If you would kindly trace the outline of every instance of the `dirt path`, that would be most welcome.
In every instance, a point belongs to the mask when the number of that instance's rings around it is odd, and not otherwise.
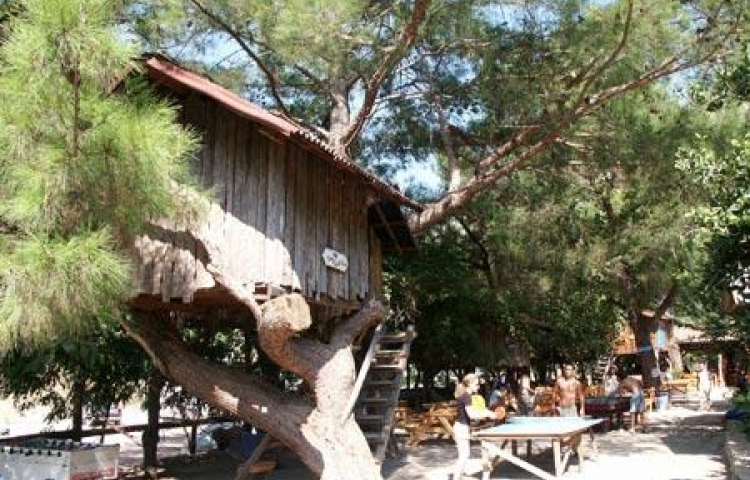
[[[561,479],[565,480],[598,480],[610,478],[628,478],[640,480],[705,480],[726,478],[726,468],[723,457],[724,433],[722,408],[712,412],[700,413],[691,408],[676,407],[665,412],[651,413],[645,433],[631,433],[619,430],[596,434],[596,440],[599,454],[597,459],[585,463],[583,472],[578,472],[576,460]],[[402,457],[385,459],[383,470],[384,480],[449,480],[451,467],[457,453],[451,441],[428,441],[417,447],[408,449]],[[226,459],[215,464],[181,466],[176,465],[169,467],[167,478],[175,480],[231,480],[237,462]],[[278,469],[265,476],[264,480],[314,480],[292,455],[280,453],[276,457]],[[504,462],[494,470],[491,479],[530,480],[538,478],[513,465]],[[554,470],[549,444],[536,443],[533,448],[532,463],[549,472]],[[480,450],[478,445],[474,447],[468,478],[481,478]]]
[[[575,459],[562,480],[598,480],[610,478],[629,478],[641,480],[701,480],[726,478],[726,466],[723,458],[724,434],[722,405],[718,405],[714,412],[700,413],[693,408],[678,407],[649,415],[646,433],[632,433],[617,430],[595,435],[599,453],[598,459],[585,463],[583,472],[579,472]],[[198,461],[190,464],[181,454],[185,452],[185,435],[178,429],[165,433],[159,449],[164,462],[163,480],[232,480],[238,464],[236,460],[223,453],[213,453],[199,457]],[[452,441],[428,441],[418,447],[407,449],[401,457],[385,459],[383,470],[384,480],[449,480],[452,463],[457,455]],[[278,468],[263,480],[313,480],[313,478],[291,453],[275,452]],[[138,465],[141,459],[140,445],[131,439],[108,435],[106,443],[119,443],[121,448],[121,465]],[[504,462],[494,470],[491,479],[531,480],[537,478],[513,465]],[[538,443],[534,445],[532,463],[549,472],[553,471],[552,458],[549,444]],[[480,448],[475,445],[468,478],[481,478]],[[28,428],[33,428],[27,416],[22,423]]]

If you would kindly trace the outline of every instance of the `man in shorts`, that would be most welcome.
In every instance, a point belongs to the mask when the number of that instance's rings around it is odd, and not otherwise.
[[[571,417],[579,416],[583,417],[585,414],[585,393],[582,384],[575,378],[573,365],[565,364],[562,377],[557,379],[555,386],[555,395],[559,403],[558,408],[560,416],[566,416]],[[576,405],[578,401],[580,408]]]
[[[645,400],[642,380],[632,376],[628,376],[620,383],[618,391],[623,394],[630,394],[630,416],[631,420],[630,425],[630,431],[633,433],[639,424],[643,430],[645,423],[644,413],[645,411]]]

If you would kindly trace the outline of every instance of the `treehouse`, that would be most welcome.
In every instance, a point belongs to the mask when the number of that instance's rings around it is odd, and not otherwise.
[[[201,228],[220,257],[211,259],[263,301],[279,293],[298,292],[306,298],[317,322],[355,311],[366,297],[381,292],[381,264],[383,252],[412,250],[415,246],[402,209],[421,210],[420,205],[332,150],[309,131],[289,119],[260,108],[207,79],[160,56],[148,56],[143,63],[143,71],[159,93],[178,104],[182,122],[200,135],[201,147],[191,166],[203,185],[214,192],[214,202]],[[130,305],[139,309],[175,309],[195,316],[233,313],[232,300],[207,271],[205,253],[194,237],[164,221],[136,240],[136,259],[139,290]]]
[[[192,225],[180,225],[163,218],[136,239],[134,253],[138,290],[129,303],[139,323],[137,339],[170,377],[203,400],[262,429],[294,450],[311,470],[320,473],[328,465],[350,464],[350,470],[374,473],[378,468],[372,457],[381,458],[396,444],[391,442],[395,410],[414,332],[384,332],[384,309],[378,301],[364,302],[382,291],[382,255],[390,251],[402,252],[416,248],[403,211],[421,211],[421,206],[331,149],[311,132],[291,120],[265,110],[159,55],[145,58],[142,70],[157,92],[177,105],[182,123],[198,134],[202,144],[191,165],[198,180],[213,194],[210,208]],[[236,374],[193,354],[177,338],[157,334],[151,316],[191,322],[238,325],[250,340],[253,329],[264,352],[283,369],[299,375],[313,392],[314,403],[307,397],[294,398],[249,375],[237,381]],[[351,346],[369,340],[369,347],[356,368]],[[258,304],[281,297],[268,305],[274,314],[260,314]],[[337,455],[346,451],[346,456],[325,462],[320,455]],[[328,448],[331,442],[340,442],[347,447]],[[335,438],[324,432],[337,431]]]

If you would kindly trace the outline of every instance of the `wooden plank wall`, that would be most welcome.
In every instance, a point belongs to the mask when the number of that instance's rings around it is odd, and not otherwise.
[[[196,157],[195,172],[214,193],[216,204],[206,220],[206,225],[221,253],[218,262],[236,279],[247,285],[269,283],[299,291],[308,297],[353,300],[365,298],[370,291],[373,278],[379,279],[380,256],[374,236],[370,234],[366,214],[366,188],[357,178],[335,168],[313,152],[304,150],[287,139],[276,137],[261,126],[238,116],[204,97],[193,94],[183,103],[183,120],[201,135],[203,147]],[[194,254],[196,246],[183,238],[170,234],[166,222],[159,238],[139,237],[137,247],[141,261],[139,270],[141,293],[160,295],[166,300],[179,299],[191,301],[196,289],[211,286],[212,280]],[[325,267],[321,256],[324,248],[331,248],[346,255],[350,267],[345,273]]]

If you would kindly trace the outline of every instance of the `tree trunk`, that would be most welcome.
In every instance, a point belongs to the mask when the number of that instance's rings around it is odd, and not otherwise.
[[[147,409],[147,426],[143,433],[143,465],[146,473],[150,478],[157,479],[158,455],[159,427],[159,414],[161,407],[160,397],[162,388],[164,382],[162,377],[155,371],[149,379],[147,387],[146,407]]]
[[[373,325],[383,317],[383,307],[377,302],[372,302],[355,315],[338,325],[329,344],[325,344],[299,336],[311,325],[309,308],[300,295],[286,295],[265,303],[258,319],[259,342],[264,351],[283,368],[298,374],[313,388],[315,400],[300,396],[293,396],[256,377],[207,360],[191,352],[173,331],[168,330],[168,319],[155,320],[136,313],[134,323],[127,326],[129,332],[146,350],[163,373],[198,398],[265,431],[295,452],[306,466],[323,480],[347,480],[353,478],[365,480],[381,480],[380,467],[375,461],[363,434],[352,415],[342,418],[354,384],[355,374],[351,343],[358,333]],[[237,285],[222,282],[231,292]],[[237,291],[237,297],[249,301],[242,291]]]
[[[85,386],[83,382],[79,380],[75,380],[72,387],[72,438],[77,441],[81,441],[83,429],[83,403],[85,392]]]
[[[639,313],[635,319],[631,318],[630,323],[635,335],[636,346],[638,350],[638,357],[641,370],[644,387],[653,387],[658,388],[661,384],[659,375],[655,377],[651,375],[655,368],[658,370],[656,351],[651,339],[651,332],[650,323],[652,323],[650,318],[644,316]]]
[[[629,265],[623,263],[618,265],[617,274],[627,305],[627,318],[635,337],[636,346],[644,387],[659,387],[660,383],[659,377],[653,378],[650,373],[658,366],[654,346],[651,341],[649,318],[642,315],[642,309],[641,299],[635,278],[630,270]]]
[[[671,369],[674,371],[683,372],[684,368],[684,364],[678,342],[670,341],[668,344],[667,349],[671,365]]]

